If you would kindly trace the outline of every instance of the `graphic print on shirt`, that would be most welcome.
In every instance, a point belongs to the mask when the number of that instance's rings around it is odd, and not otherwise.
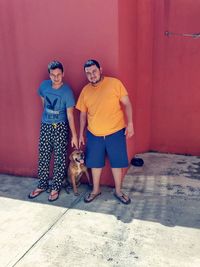
[[[45,107],[47,115],[47,118],[52,120],[53,119],[58,119],[59,117],[59,116],[61,109],[60,102],[61,104],[61,97],[59,95],[51,94],[47,94],[49,95],[45,97]]]

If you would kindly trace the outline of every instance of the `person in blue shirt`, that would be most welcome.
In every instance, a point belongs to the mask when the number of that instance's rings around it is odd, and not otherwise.
[[[50,193],[48,199],[50,201],[54,201],[58,199],[63,180],[65,175],[66,165],[66,157],[68,138],[69,128],[71,131],[71,146],[78,148],[78,142],[74,119],[74,113],[73,113],[75,102],[72,90],[68,85],[63,82],[64,73],[63,66],[59,61],[53,61],[48,64],[48,69],[50,80],[43,81],[40,86],[38,92],[41,98],[43,105],[43,111],[41,123],[39,146],[39,155],[38,174],[39,182],[37,188],[29,194],[29,198],[31,199],[36,197],[48,189],[49,170],[52,153],[54,152],[54,165],[53,176]]]

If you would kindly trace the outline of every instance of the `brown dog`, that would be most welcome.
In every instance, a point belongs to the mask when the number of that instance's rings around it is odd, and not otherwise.
[[[80,150],[74,150],[71,154],[69,158],[70,159],[70,163],[68,169],[68,181],[70,185],[71,185],[73,189],[74,195],[79,195],[77,187],[81,184],[80,181],[83,174],[85,174],[87,178],[89,185],[91,186],[90,178],[88,173],[87,168],[84,163],[85,161],[84,152]]]

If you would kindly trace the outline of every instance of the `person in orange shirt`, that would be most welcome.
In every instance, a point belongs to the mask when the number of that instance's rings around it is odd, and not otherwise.
[[[120,80],[112,77],[107,77],[102,75],[102,69],[98,61],[91,59],[84,64],[84,71],[89,82],[83,89],[77,101],[76,107],[80,112],[80,124],[79,147],[85,145],[84,136],[84,131],[87,121],[86,146],[86,166],[92,170],[93,184],[93,191],[83,199],[87,203],[92,201],[101,194],[100,187],[100,180],[102,169],[105,164],[105,156],[107,155],[109,159],[115,184],[115,191],[114,196],[124,204],[129,204],[131,201],[129,197],[121,191],[122,181],[122,168],[128,167],[128,160],[126,146],[126,138],[132,137],[134,133],[132,118],[132,106],[127,91]],[[123,113],[122,105],[125,108]],[[125,115],[127,123],[125,121],[124,115]]]

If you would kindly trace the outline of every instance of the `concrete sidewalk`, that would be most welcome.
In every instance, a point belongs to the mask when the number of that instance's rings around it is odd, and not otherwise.
[[[125,267],[129,266],[140,267],[200,267],[200,157],[153,153],[145,153],[138,156],[143,158],[145,163],[143,167],[130,167],[124,181],[124,191],[128,193],[132,199],[132,203],[126,207],[113,197],[113,189],[108,187],[102,187],[102,195],[90,204],[83,203],[83,197],[89,190],[85,184],[80,187],[81,196],[77,197],[62,190],[58,201],[50,204],[47,200],[48,194],[44,193],[34,200],[29,200],[26,195],[37,185],[37,180],[32,178],[24,178],[0,174],[0,267],[32,267],[36,266],[45,267],[80,267],[84,266],[91,267],[100,266]]]

